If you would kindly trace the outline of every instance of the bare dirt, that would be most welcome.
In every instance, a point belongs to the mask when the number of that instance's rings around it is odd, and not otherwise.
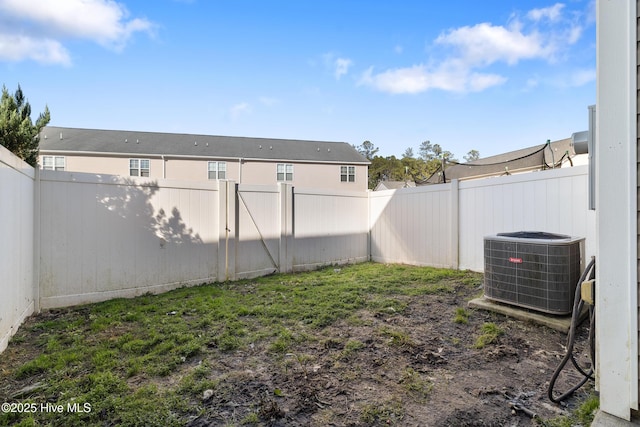
[[[405,312],[373,315],[360,312],[361,325],[343,321],[323,330],[324,339],[302,346],[278,361],[265,357],[265,349],[255,348],[248,352],[223,357],[214,364],[223,381],[211,397],[205,401],[206,413],[188,422],[189,426],[227,425],[234,420],[242,420],[247,408],[259,402],[258,412],[261,425],[280,426],[365,426],[370,425],[427,426],[521,426],[544,425],[543,420],[565,415],[593,390],[590,382],[562,406],[553,403],[546,397],[549,380],[565,353],[566,335],[547,328],[480,310],[469,310],[468,324],[453,323],[456,308],[464,306],[476,290],[461,286],[454,294],[413,297]],[[481,349],[473,348],[484,322],[493,322],[505,332],[496,342]],[[557,395],[567,390],[583,378],[569,365],[557,382]],[[577,341],[578,361],[588,366],[586,348],[586,331],[584,326]],[[349,352],[349,341],[363,343],[361,348]]]
[[[183,424],[191,427],[245,425],[278,426],[525,426],[544,425],[544,421],[567,413],[592,391],[591,382],[581,389],[563,407],[553,403],[546,397],[549,380],[565,352],[566,335],[551,329],[484,311],[466,308],[467,301],[481,290],[467,285],[457,285],[455,291],[443,294],[406,297],[407,308],[398,313],[390,307],[377,312],[361,311],[351,318],[322,329],[312,338],[290,347],[289,352],[276,355],[263,344],[253,345],[241,351],[219,352],[216,356],[192,360],[190,368],[205,362],[210,368],[208,377],[216,380],[216,386],[197,395],[184,393],[192,410],[180,415]],[[496,341],[481,348],[474,348],[483,324],[493,322],[504,332]],[[582,378],[572,367],[567,367],[557,384],[558,391],[563,392]],[[586,326],[582,327],[578,338],[579,360],[586,366]],[[12,366],[19,366],[33,356],[26,352],[9,352]],[[9,395],[30,385],[25,380],[6,384],[2,391]],[[465,307],[468,314],[468,323],[454,323],[456,309]],[[173,376],[158,383],[168,389],[177,388],[180,377]],[[27,321],[31,322],[54,314],[43,313]],[[128,385],[137,387],[134,376]]]

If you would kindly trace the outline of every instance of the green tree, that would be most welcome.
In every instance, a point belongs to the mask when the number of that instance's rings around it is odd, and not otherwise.
[[[408,158],[414,158],[414,152],[412,147],[408,147],[404,152],[402,156],[403,159]]]
[[[379,148],[375,147],[374,144],[367,140],[358,146],[354,146],[355,149],[361,154],[370,161],[371,161],[379,150]]]
[[[467,162],[471,162],[479,159],[480,157],[480,152],[474,149],[475,150],[471,150],[463,157],[466,163]]]
[[[32,166],[36,167],[39,147],[39,132],[50,122],[50,112],[46,105],[44,112],[40,114],[34,125],[31,119],[31,106],[24,96],[20,86],[18,84],[18,88],[13,96],[9,94],[7,88],[3,85],[2,94],[0,100],[0,144],[4,146]]]
[[[405,176],[405,169],[401,160],[392,155],[387,157],[376,156],[371,160],[371,164],[369,167],[369,188],[374,189],[380,181],[384,181],[388,180],[392,181],[403,180]]]
[[[434,151],[434,147],[430,141],[426,140],[421,143],[418,150],[421,158],[426,162],[432,160],[436,157]]]

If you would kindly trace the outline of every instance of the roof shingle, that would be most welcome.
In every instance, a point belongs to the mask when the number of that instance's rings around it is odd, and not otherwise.
[[[112,154],[155,155],[220,158],[230,158],[303,161],[316,162],[339,162],[365,164],[370,163],[349,143],[282,139],[183,134],[131,131],[86,129],[46,126],[41,132],[40,141],[40,152],[72,152]]]

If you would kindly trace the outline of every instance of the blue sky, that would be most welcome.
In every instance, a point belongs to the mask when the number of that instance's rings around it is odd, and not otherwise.
[[[587,129],[587,107],[595,102],[595,1],[491,0],[408,1],[354,0],[153,0],[0,0],[0,80],[12,93],[19,83],[32,106],[33,118],[48,104],[54,126],[339,141],[358,145],[367,139],[380,148],[379,154],[400,156],[409,146],[416,151],[422,140],[437,143],[460,158],[474,148],[484,157],[571,136],[573,132]]]

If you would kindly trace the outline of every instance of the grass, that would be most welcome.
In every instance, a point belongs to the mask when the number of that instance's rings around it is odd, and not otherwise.
[[[149,425],[180,425],[202,405],[202,392],[213,391],[214,396],[234,392],[225,383],[225,377],[212,373],[216,355],[232,352],[246,352],[258,347],[306,375],[314,361],[306,355],[295,353],[296,348],[326,339],[320,338],[322,329],[340,320],[353,324],[363,321],[353,314],[361,309],[391,317],[406,310],[409,296],[454,293],[455,286],[465,282],[474,287],[480,276],[474,273],[432,268],[366,263],[335,270],[331,267],[303,274],[275,275],[256,279],[179,289],[160,295],[146,295],[133,299],[118,299],[101,303],[44,313],[25,325],[13,338],[9,346],[25,346],[32,357],[20,366],[0,366],[0,381],[44,382],[39,398],[55,404],[90,403],[92,412],[75,414],[37,413],[32,414],[0,413],[0,425],[59,425],[78,426],[90,424]],[[362,420],[400,420],[402,412],[395,401],[365,408]],[[416,373],[407,371],[400,381],[408,392],[421,398],[427,394],[431,386]],[[415,343],[405,331],[385,326],[377,332],[391,346],[407,348]],[[340,346],[339,360],[350,360],[366,345],[356,339],[326,344]],[[245,425],[257,424],[260,419],[260,411],[255,411],[236,421]]]
[[[373,425],[377,423],[384,425],[394,425],[403,419],[404,413],[401,402],[395,401],[387,401],[389,402],[367,404],[362,410],[360,418],[362,422],[366,423],[368,425]]]
[[[402,374],[400,381],[400,383],[409,393],[412,396],[422,403],[427,398],[433,387],[432,382],[422,377],[422,375],[411,368],[407,368]]]
[[[457,308],[456,309],[455,316],[453,322],[459,324],[466,324],[468,323],[469,315],[468,311],[465,308],[459,307]]]
[[[481,335],[477,338],[475,343],[474,348],[481,349],[488,345],[496,342],[500,336],[504,334],[504,331],[493,322],[487,322],[482,325],[481,330]]]
[[[562,427],[585,426],[591,425],[592,422],[599,408],[599,399],[597,395],[591,393],[571,415],[567,416],[562,416],[547,420],[542,420],[537,424],[547,427]]]

